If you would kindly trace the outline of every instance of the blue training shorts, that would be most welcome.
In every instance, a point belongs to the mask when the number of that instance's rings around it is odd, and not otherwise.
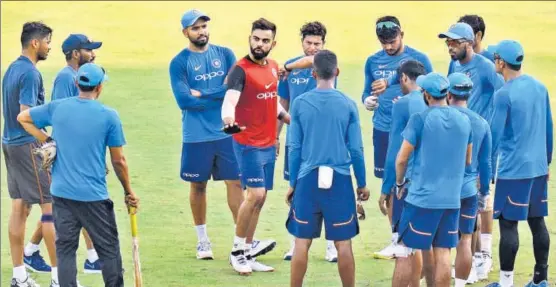
[[[459,220],[459,231],[463,234],[472,234],[475,230],[476,223],[478,211],[478,199],[477,194],[469,197],[461,199],[460,215]]]
[[[264,188],[268,191],[273,189],[273,183],[276,155],[276,149],[274,145],[270,147],[263,148],[241,144],[234,140],[233,141],[233,147],[239,166],[241,183],[244,189],[247,187],[256,188]]]
[[[406,185],[406,189],[401,199],[400,199],[396,196],[395,192],[391,193],[392,207],[392,232],[398,232],[398,225],[402,215],[404,206],[405,204],[405,199],[407,195],[410,183]]]
[[[385,163],[387,152],[389,140],[389,132],[381,131],[373,128],[373,138],[374,160],[374,173],[375,177],[379,178],[383,178],[384,172]]]
[[[518,221],[526,220],[529,218],[540,217],[544,217],[548,215],[548,206],[547,175],[532,178],[514,180],[510,179],[498,179],[496,183],[494,203],[494,218],[497,219],[502,215],[504,219]]]
[[[239,169],[233,149],[232,144],[232,136],[226,138],[214,141],[193,143],[183,143],[182,150],[180,176],[184,181],[193,182],[203,182],[209,180],[211,177],[215,180],[239,180]]]

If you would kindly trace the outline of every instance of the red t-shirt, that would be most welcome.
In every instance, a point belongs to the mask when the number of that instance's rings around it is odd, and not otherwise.
[[[273,146],[276,140],[277,104],[278,66],[275,61],[268,59],[266,65],[260,65],[254,62],[247,56],[238,61],[233,69],[230,73],[228,81],[228,88],[240,91],[241,95],[235,111],[235,119],[238,124],[247,128],[243,131],[233,135],[234,139],[240,144],[260,147],[266,147]]]

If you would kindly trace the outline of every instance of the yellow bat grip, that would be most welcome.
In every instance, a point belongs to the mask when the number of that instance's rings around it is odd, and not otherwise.
[[[137,218],[136,219],[135,209],[134,207],[130,207],[129,210],[130,217],[131,229],[132,237],[137,237],[138,233]]]

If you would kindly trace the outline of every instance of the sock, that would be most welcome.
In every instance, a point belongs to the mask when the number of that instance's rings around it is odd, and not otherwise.
[[[481,251],[486,253],[490,256],[492,256],[492,234],[485,233],[481,233]]]
[[[454,287],[465,287],[466,285],[466,281],[468,280],[456,278],[455,280],[455,284]]]
[[[57,284],[58,282],[58,272],[57,267],[51,267],[51,276],[52,280],[56,282]]]
[[[40,249],[39,245],[36,245],[31,242],[30,242],[25,246],[24,251],[24,255],[26,256],[30,256],[37,251],[41,250]]]
[[[232,251],[243,250],[245,249],[245,246],[246,238],[241,238],[237,236],[234,236],[233,246]]]
[[[334,241],[330,240],[327,240],[327,247],[331,249],[334,248],[335,250],[335,246]]]
[[[196,231],[197,233],[199,243],[200,242],[205,242],[209,241],[206,229],[206,224],[202,224],[204,225],[199,225],[195,226]]]
[[[27,273],[24,265],[20,265],[22,266],[14,267],[13,270],[13,278],[16,278],[19,282],[26,280],[27,276]]]
[[[392,237],[391,239],[393,243],[397,244],[399,237],[399,236],[397,232],[393,232],[395,233],[392,233]]]
[[[546,280],[547,280],[547,273],[548,265],[535,265],[535,270],[534,274],[533,281],[534,284],[538,284],[543,281]]]
[[[97,261],[99,258],[97,253],[95,249],[94,248],[92,249],[88,249],[87,252],[87,257],[89,261],[89,262],[93,263]]]
[[[513,285],[513,271],[500,271],[500,282],[501,287],[512,287]]]

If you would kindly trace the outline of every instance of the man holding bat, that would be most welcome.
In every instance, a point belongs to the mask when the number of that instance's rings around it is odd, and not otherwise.
[[[116,287],[124,286],[122,263],[113,203],[109,198],[106,184],[105,167],[106,148],[109,148],[113,167],[125,191],[125,199],[127,207],[138,208],[139,199],[131,189],[126,161],[122,148],[125,142],[121,121],[116,111],[101,104],[97,100],[103,89],[103,84],[106,79],[105,70],[96,64],[88,63],[79,68],[76,81],[79,89],[79,96],[59,101],[54,101],[45,105],[25,110],[19,114],[17,119],[28,133],[44,144],[37,151],[43,157],[43,168],[52,165],[52,178],[51,191],[53,198],[53,213],[55,221],[55,227],[58,232],[56,242],[56,253],[59,264],[59,286],[76,287],[76,251],[78,247],[80,229],[85,228],[89,233],[102,263],[102,272],[105,286]],[[52,126],[52,138],[40,129],[48,126]]]

